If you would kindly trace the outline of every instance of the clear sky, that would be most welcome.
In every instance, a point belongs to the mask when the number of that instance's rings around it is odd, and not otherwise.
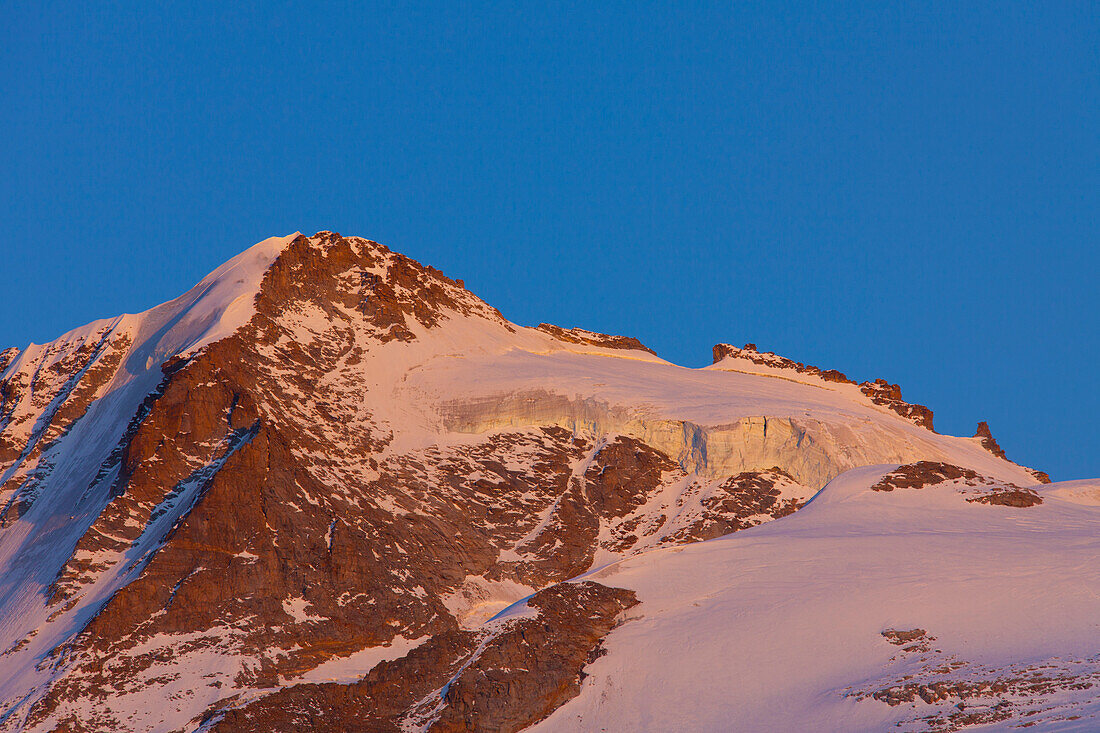
[[[233,254],[268,236],[327,229],[371,238],[446,271],[521,324],[547,322],[637,336],[667,359],[693,367],[708,363],[714,342],[745,342],[862,379],[883,377],[901,384],[906,398],[932,407],[940,431],[968,435],[985,418],[1010,457],[1063,479],[1100,476],[1098,364],[1100,360],[1100,5],[1094,2],[716,3],[238,3],[65,3],[0,1],[0,223],[0,346],[46,341],[94,318],[139,311],[177,295]]]

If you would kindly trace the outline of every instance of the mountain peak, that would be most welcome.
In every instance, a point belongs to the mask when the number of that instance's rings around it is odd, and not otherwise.
[[[307,304],[333,317],[354,318],[356,313],[380,341],[413,340],[417,329],[430,329],[451,317],[480,317],[500,323],[504,321],[500,313],[434,267],[423,265],[376,242],[358,237],[344,237],[334,232],[322,231],[310,237],[299,235],[289,242],[267,271],[257,298],[258,308],[271,314],[292,302]]]
[[[814,522],[821,511],[860,505],[828,500],[848,481],[854,497],[898,465],[931,461],[1004,487],[1033,485],[1036,475],[983,448],[979,439],[941,435],[885,380],[855,384],[843,375],[755,349],[718,345],[713,366],[691,370],[661,360],[636,339],[550,325],[519,327],[446,275],[369,240],[322,232],[266,239],[221,266],[184,295],[144,313],[92,323],[44,346],[0,352],[0,620],[0,655],[11,674],[0,680],[0,730],[282,730],[305,726],[452,729],[475,707],[498,716],[481,728],[516,730],[579,698],[587,664],[599,665],[601,638],[638,617],[621,615],[636,599],[595,582],[601,567],[618,573],[640,558],[773,522]],[[940,492],[912,489],[873,498],[875,502],[939,501]],[[998,505],[983,509],[1045,512],[1054,501],[1027,508]]]

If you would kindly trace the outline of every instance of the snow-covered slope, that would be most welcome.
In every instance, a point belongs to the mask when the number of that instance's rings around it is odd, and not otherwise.
[[[163,364],[228,336],[252,317],[254,299],[264,274],[281,251],[296,235],[262,241],[214,271],[183,296],[143,313],[94,322],[43,346],[33,344],[14,355],[1,374],[0,438],[6,451],[0,454],[0,504],[3,528],[0,532],[0,649],[5,650],[3,692],[26,694],[42,685],[50,671],[38,662],[74,636],[105,601],[121,587],[137,567],[134,561],[154,550],[154,536],[146,535],[104,573],[88,580],[80,602],[60,611],[44,603],[51,584],[83,535],[108,502],[122,462],[118,449],[148,396],[155,394],[164,377]]]
[[[629,620],[605,639],[608,654],[589,666],[581,694],[531,730],[811,731],[948,730],[966,723],[992,723],[987,729],[1012,729],[1032,723],[1044,730],[1096,730],[1100,728],[1100,513],[1094,497],[1100,481],[1040,487],[1041,506],[1017,507],[968,502],[966,491],[981,492],[963,481],[881,492],[869,488],[895,466],[869,466],[850,471],[835,479],[804,508],[786,519],[716,540],[654,552],[616,562],[586,575],[585,579],[634,590],[642,603],[629,611]]]
[[[144,313],[93,323],[46,345],[0,352],[0,708],[0,730],[272,730],[305,724],[332,730],[368,718],[377,729],[521,729],[582,693],[543,724],[570,726],[561,715],[610,716],[647,728],[645,720],[591,705],[591,677],[582,691],[576,681],[621,612],[650,618],[721,595],[723,566],[696,576],[667,565],[691,550],[703,565],[728,534],[802,548],[760,558],[758,583],[800,597],[785,576],[804,577],[881,519],[876,535],[851,551],[917,563],[913,537],[941,537],[934,553],[969,553],[968,539],[1023,511],[1026,525],[1071,504],[1078,524],[1093,520],[1091,483],[1043,489],[1041,506],[1020,507],[931,499],[859,488],[879,465],[945,465],[952,481],[1002,487],[995,500],[1026,505],[1041,474],[1007,461],[986,431],[971,438],[935,434],[928,409],[903,402],[898,388],[883,381],[861,383],[771,354],[719,345],[711,368],[689,369],[665,362],[634,339],[542,324],[534,329],[513,324],[454,280],[367,240],[324,233],[267,239],[215,271],[184,296]],[[614,647],[635,627],[658,642],[665,629],[632,620],[608,638],[613,654],[590,665],[630,664],[637,651]],[[516,677],[506,701],[490,679],[495,658],[557,671]],[[562,584],[599,568],[612,575],[651,565],[647,580]],[[536,612],[485,620],[531,593]],[[1077,544],[1065,556],[1080,565],[1090,547]],[[841,520],[828,512],[833,504],[855,513]],[[704,614],[718,629],[723,605]],[[478,718],[487,704],[504,717]],[[875,579],[884,596],[901,593]]]

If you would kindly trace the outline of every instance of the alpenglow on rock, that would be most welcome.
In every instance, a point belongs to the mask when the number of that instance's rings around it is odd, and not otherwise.
[[[717,345],[712,366],[692,370],[666,362],[634,338],[548,325],[521,327],[443,274],[365,239],[322,233],[266,239],[225,264],[185,294],[144,313],[91,323],[44,345],[0,351],[0,731],[264,731],[885,730],[953,730],[972,725],[1094,731],[1100,724],[1100,652],[1094,619],[1100,618],[1100,482],[1050,483],[1044,474],[1008,461],[985,425],[974,438],[936,434],[929,408],[904,402],[900,388],[883,380],[863,382],[755,349]]]

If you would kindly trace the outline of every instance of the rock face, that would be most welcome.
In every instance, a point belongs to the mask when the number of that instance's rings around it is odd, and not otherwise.
[[[621,612],[638,604],[633,592],[622,589],[611,589],[590,581],[578,584],[561,584],[535,594],[526,604],[538,612],[537,616],[520,620],[492,638],[452,681],[443,696],[444,709],[428,730],[444,732],[477,730],[511,732],[520,730],[544,718],[565,702],[579,694],[584,665],[601,655],[600,641],[610,631]]]
[[[535,594],[525,604],[536,613],[487,625],[482,632],[456,631],[438,634],[397,661],[380,663],[363,680],[350,684],[307,684],[294,686],[244,706],[210,714],[214,731],[238,733],[296,729],[398,731],[411,724],[434,732],[463,731],[518,731],[541,719],[579,692],[585,664],[600,654],[600,642],[623,612],[638,603],[632,592],[590,582],[558,584]]]
[[[976,432],[974,437],[980,439],[982,446],[998,457],[1007,458],[1004,452],[992,435],[988,423],[984,421],[980,421],[977,426]]]
[[[867,392],[840,375],[749,349],[715,352],[829,384],[670,366],[634,339],[550,326],[518,327],[451,278],[367,240],[325,232],[267,240],[229,262],[185,295],[146,313],[91,324],[44,346],[0,351],[0,664],[13,673],[0,683],[0,730],[116,731],[326,729],[398,730],[403,721],[433,730],[518,730],[541,719],[574,695],[603,638],[637,600],[629,591],[568,579],[639,553],[711,539],[790,515],[834,476],[855,465],[951,459],[965,476],[992,476],[974,501],[1023,507],[1027,471],[958,438],[940,436],[892,384]],[[528,596],[526,614],[488,623],[491,616]]]
[[[1004,451],[999,445],[991,433],[988,423],[984,421],[980,421],[977,425],[976,433],[974,437],[980,440],[981,446],[997,457],[1008,460]],[[1028,471],[1039,483],[1052,483],[1049,475],[1045,472],[1029,468]]]
[[[918,425],[933,431],[933,414],[931,410],[923,405],[911,404],[904,401],[899,386],[882,379],[877,379],[872,382],[865,382],[860,385],[860,390],[872,400],[876,405],[882,405],[911,420]]]

